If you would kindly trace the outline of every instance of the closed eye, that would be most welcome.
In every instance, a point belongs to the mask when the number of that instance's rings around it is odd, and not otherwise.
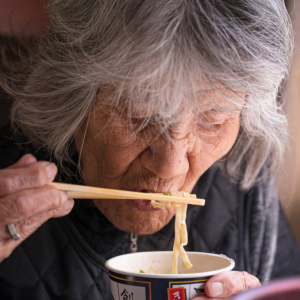
[[[147,121],[146,118],[128,118],[129,121],[133,123],[137,123],[141,124]]]
[[[129,125],[131,129],[137,133],[137,132],[144,131],[150,128],[153,123],[151,122],[151,118],[131,118],[126,116],[125,118]]]
[[[222,125],[225,121],[229,119],[230,117],[228,114],[219,112],[216,112],[212,110],[212,111],[203,112],[200,116],[200,121],[202,121],[204,123],[211,125]]]
[[[199,121],[198,124],[198,126],[202,131],[207,132],[215,132],[222,128],[223,123],[219,124],[208,123],[201,121]]]

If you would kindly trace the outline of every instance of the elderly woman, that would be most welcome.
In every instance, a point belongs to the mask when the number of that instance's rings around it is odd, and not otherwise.
[[[40,37],[26,42],[13,38],[1,38],[1,104],[12,99],[10,118],[15,130],[13,138],[8,124],[1,129],[0,212],[0,299],[110,299],[109,276],[103,265],[106,259],[132,251],[171,250],[174,237],[174,206],[158,211],[146,200],[113,200],[74,201],[50,185],[53,180],[110,188],[135,191],[165,192],[181,190],[194,193],[206,199],[206,207],[189,206],[187,217],[189,240],[186,250],[221,253],[233,258],[236,263],[235,271],[215,275],[206,283],[205,294],[194,299],[223,299],[276,277],[300,274],[300,257],[289,227],[280,207],[272,174],[281,159],[286,143],[287,123],[277,98],[278,91],[288,71],[292,45],[290,22],[282,0],[231,1],[225,0],[139,0],[102,0],[92,1],[70,0],[53,0],[48,4],[49,22]]]

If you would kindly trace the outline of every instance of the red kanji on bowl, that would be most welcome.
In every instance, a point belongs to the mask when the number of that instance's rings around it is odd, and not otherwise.
[[[185,289],[184,287],[179,287],[177,288],[169,288],[168,291],[168,300],[186,300]]]

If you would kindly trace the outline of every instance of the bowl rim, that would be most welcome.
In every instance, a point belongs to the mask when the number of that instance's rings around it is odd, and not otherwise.
[[[192,251],[187,252],[187,254],[195,254],[195,253],[203,255],[212,256],[217,256],[222,258],[231,263],[225,268],[220,269],[207,272],[192,273],[184,274],[163,274],[143,273],[120,270],[115,268],[110,265],[116,259],[122,257],[130,256],[135,255],[142,255],[146,253],[157,253],[157,254],[161,253],[165,254],[166,253],[172,253],[172,251],[147,251],[145,252],[127,253],[110,259],[105,262],[105,266],[108,270],[113,272],[119,274],[130,276],[150,278],[163,278],[167,279],[168,278],[172,279],[179,278],[177,279],[186,278],[192,278],[207,277],[212,276],[219,273],[232,270],[234,268],[235,264],[234,260],[222,254],[218,254],[202,252]]]

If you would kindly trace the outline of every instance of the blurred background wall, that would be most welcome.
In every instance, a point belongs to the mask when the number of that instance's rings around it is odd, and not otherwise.
[[[289,79],[286,83],[284,91],[284,97],[286,101],[284,107],[286,113],[288,117],[290,130],[290,151],[286,152],[284,165],[279,170],[277,173],[277,180],[279,196],[282,204],[297,240],[300,249],[300,0],[286,0],[286,4],[292,20],[295,34],[295,45],[292,66]]]

